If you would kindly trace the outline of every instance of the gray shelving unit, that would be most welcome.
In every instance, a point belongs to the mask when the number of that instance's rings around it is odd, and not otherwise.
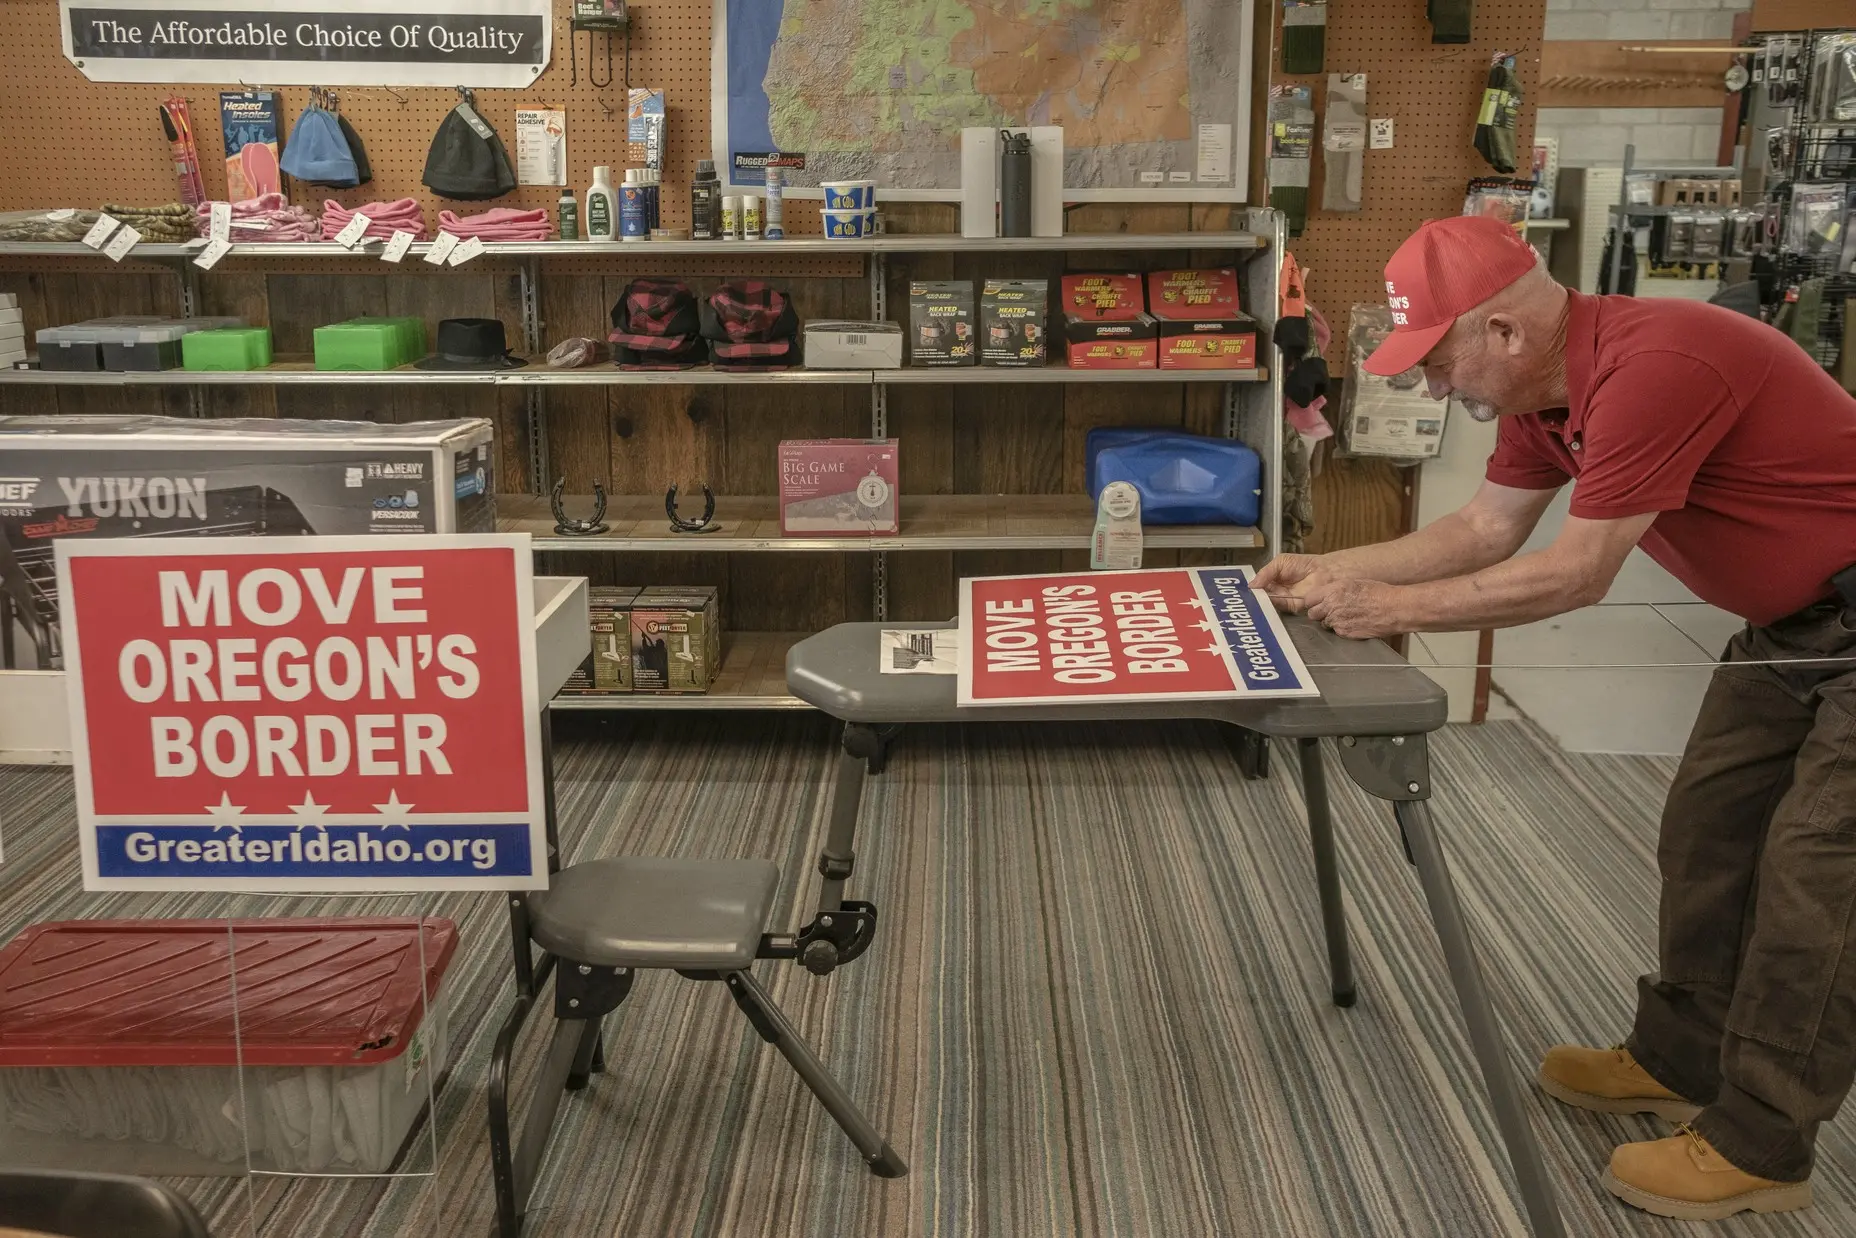
[[[524,388],[532,496],[503,496],[501,527],[532,534],[535,551],[776,553],[797,551],[863,553],[873,556],[873,613],[887,619],[889,554],[912,551],[1086,549],[1093,531],[1093,511],[1085,496],[904,496],[901,532],[880,538],[787,538],[779,534],[776,500],[767,497],[717,499],[723,530],[697,538],[669,533],[659,496],[613,496],[607,515],[613,531],[598,538],[557,537],[545,497],[551,487],[545,396],[550,387],[568,385],[816,385],[868,387],[871,394],[870,437],[888,438],[888,390],[893,386],[926,384],[1217,383],[1224,389],[1222,433],[1254,448],[1264,463],[1258,526],[1152,527],[1145,543],[1153,549],[1220,549],[1254,560],[1280,544],[1281,376],[1272,340],[1284,233],[1279,213],[1252,209],[1243,230],[1142,234],[1074,234],[1045,238],[968,238],[955,235],[896,234],[853,240],[814,238],[748,242],[490,243],[472,263],[514,263],[519,271],[525,338],[535,348],[542,337],[538,295],[548,259],[734,256],[750,271],[755,259],[784,255],[855,255],[863,257],[873,319],[890,318],[888,256],[899,254],[1147,253],[1196,251],[1234,255],[1246,303],[1260,328],[1258,369],[1250,371],[1074,371],[1066,367],[805,371],[739,375],[714,371],[627,372],[608,366],[557,372],[538,366],[484,374],[404,369],[379,372],[318,371],[301,358],[249,373],[0,371],[0,385],[177,386],[195,389],[195,412],[203,412],[202,388],[247,385],[487,385]],[[784,691],[784,652],[806,633],[727,633],[721,673],[708,695],[559,696],[553,708],[568,710],[806,708]],[[347,250],[329,243],[235,244],[214,271],[284,260],[347,262],[379,256],[378,242]],[[182,313],[200,313],[200,281],[212,277],[193,263],[201,245],[139,245],[123,261],[167,265],[180,280]],[[0,257],[110,260],[81,244],[3,243]],[[422,275],[447,270],[418,260],[430,247],[422,242],[393,270]]]

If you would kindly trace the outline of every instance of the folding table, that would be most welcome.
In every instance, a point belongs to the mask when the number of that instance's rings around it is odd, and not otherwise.
[[[909,723],[1029,722],[1191,718],[1228,722],[1260,735],[1293,739],[1298,746],[1335,1003],[1353,1005],[1354,988],[1320,740],[1334,738],[1344,771],[1367,793],[1390,802],[1428,904],[1495,1116],[1536,1238],[1562,1238],[1565,1232],[1554,1192],[1502,1046],[1500,1032],[1427,804],[1432,788],[1425,736],[1445,724],[1448,701],[1443,690],[1381,643],[1345,640],[1301,618],[1290,618],[1287,627],[1322,694],[1317,698],[1297,698],[1124,702],[1102,697],[1055,705],[959,707],[954,676],[880,673],[879,634],[884,623],[842,624],[794,645],[786,663],[790,692],[846,724],[827,841],[818,866],[824,879],[815,920],[799,940],[801,961],[821,974],[862,952],[874,927],[875,907],[842,899],[852,870],[854,837],[866,768],[878,765],[896,728]],[[910,624],[915,628],[952,628],[944,624]]]

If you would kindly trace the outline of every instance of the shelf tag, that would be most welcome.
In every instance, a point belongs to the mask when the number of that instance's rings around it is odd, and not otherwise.
[[[1370,120],[1370,135],[1369,144],[1371,149],[1392,149],[1394,144],[1394,122],[1392,118],[1380,118]]]
[[[214,201],[210,206],[209,239],[216,241],[229,241],[232,216],[231,203],[222,201]]]
[[[448,260],[450,265],[459,266],[481,255],[486,246],[480,237],[473,236],[457,244],[449,256]]]
[[[83,244],[93,249],[100,249],[120,225],[118,221],[108,214],[101,214],[82,240]]]
[[[214,237],[193,260],[194,264],[202,269],[210,270],[230,251],[231,243],[223,237]]]
[[[405,257],[415,239],[413,233],[405,230],[395,230],[387,243],[381,256],[384,261],[397,264]]]
[[[363,239],[372,221],[364,213],[356,212],[351,218],[348,224],[339,231],[335,238],[338,244],[351,249]]]
[[[132,226],[122,225],[102,251],[114,261],[120,262],[142,238],[140,232]]]
[[[444,265],[458,242],[458,237],[453,233],[441,232],[435,237],[423,261],[433,265]]]

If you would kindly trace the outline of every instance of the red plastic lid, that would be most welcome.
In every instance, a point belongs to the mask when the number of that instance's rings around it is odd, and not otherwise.
[[[341,918],[231,921],[209,920],[66,921],[30,926],[0,950],[0,1066],[367,1065],[391,1060],[405,1050],[424,1015],[425,995],[434,994],[458,944],[456,925],[447,919]],[[425,978],[421,986],[419,930],[423,923]]]

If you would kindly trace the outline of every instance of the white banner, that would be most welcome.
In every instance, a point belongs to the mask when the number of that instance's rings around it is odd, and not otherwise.
[[[272,85],[407,85],[521,88],[530,86],[548,64],[551,48],[551,0],[95,0],[61,0],[63,52],[92,82],[245,82]]]

